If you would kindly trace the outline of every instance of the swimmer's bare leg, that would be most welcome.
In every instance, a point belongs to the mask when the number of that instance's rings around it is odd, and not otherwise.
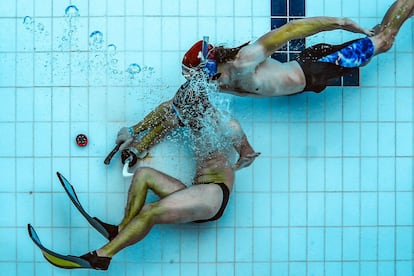
[[[396,0],[387,11],[380,25],[381,26],[376,27],[376,35],[371,39],[374,41],[376,50],[375,54],[379,54],[388,50],[392,47],[395,37],[399,31],[403,23],[414,14],[414,0]]]
[[[146,196],[149,188],[157,195],[162,198],[170,194],[183,189],[187,187],[183,183],[176,179],[159,171],[150,168],[144,167],[138,169],[135,173],[129,189],[127,203],[123,220],[120,224],[118,230],[121,231],[134,217],[138,215],[145,203]]]

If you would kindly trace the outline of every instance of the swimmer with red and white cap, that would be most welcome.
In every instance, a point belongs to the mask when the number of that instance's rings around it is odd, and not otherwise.
[[[202,41],[197,42],[185,54],[182,63],[183,74],[187,79],[192,77],[192,69],[202,67],[210,74],[212,80],[216,80],[221,91],[242,96],[268,97],[290,95],[306,91],[320,92],[325,89],[329,81],[350,73],[355,68],[366,65],[374,56],[387,51],[392,47],[396,35],[404,22],[413,15],[414,5],[414,0],[398,0],[389,8],[382,21],[374,30],[364,29],[350,19],[343,18],[323,17],[306,18],[292,21],[264,35],[253,43],[247,43],[235,48],[215,47],[210,44],[204,47],[204,53],[200,53],[206,43]],[[324,31],[334,30],[341,29],[357,33],[364,33],[367,37],[347,42],[341,45],[318,44],[302,51],[295,60],[283,63],[269,57],[290,40],[302,38]]]

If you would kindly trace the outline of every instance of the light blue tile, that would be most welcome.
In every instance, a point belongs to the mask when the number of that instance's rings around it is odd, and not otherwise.
[[[253,233],[251,228],[236,228],[236,233],[235,242],[236,246],[235,251],[235,258],[236,262],[249,262],[252,260],[253,256],[253,249],[252,251],[253,246],[252,241]]]
[[[306,194],[304,193],[293,193],[290,195],[289,204],[289,221],[291,226],[305,226],[307,222],[307,210],[306,212],[307,207]]]
[[[5,273],[5,275],[17,275],[17,267],[15,262],[6,262],[2,263],[2,273]]]
[[[360,120],[361,112],[361,103],[360,99],[361,91],[359,88],[353,88],[347,87],[347,90],[345,94],[344,92],[343,99],[343,104],[344,120],[347,121],[358,121]]]
[[[235,275],[234,266],[232,263],[218,263],[216,268],[217,270],[217,276],[222,276]],[[195,275],[197,274],[193,274],[191,275]]]
[[[342,93],[342,89],[340,88],[332,87],[328,87],[324,92],[326,104],[325,117],[326,121],[330,122],[341,121],[342,119],[343,110]]]
[[[0,114],[0,122],[8,122],[15,121],[16,111],[16,109],[15,90],[11,88],[1,88],[0,91],[1,96],[2,94],[2,99],[0,103],[0,110],[2,111]]]
[[[15,125],[12,123],[0,123],[0,133],[2,133],[2,144],[0,147],[0,157],[10,157],[15,155],[15,144],[16,138]]]
[[[396,275],[409,275],[413,273],[412,261],[397,261],[396,264]]]
[[[52,197],[50,193],[34,193],[34,202],[33,209],[34,217],[32,221],[33,225],[35,225],[38,227],[50,227],[52,219],[51,213],[52,207],[53,209],[52,202]]]
[[[378,206],[377,196],[376,192],[370,192],[368,193],[361,193],[361,225],[367,225],[374,226],[378,224],[377,218],[378,218]]]
[[[29,193],[17,193],[16,196],[16,224],[19,226],[26,226],[28,222],[29,223],[33,221],[33,195]]]
[[[413,124],[411,123],[397,123],[396,128],[396,135],[395,139],[396,145],[396,152],[397,156],[411,156],[413,152]]]
[[[360,207],[359,209],[360,195],[357,193],[344,193],[343,196],[343,225],[346,226],[354,226],[359,224],[360,216]]]
[[[292,156],[296,156],[296,157],[300,156],[305,156],[307,155],[306,146],[307,138],[306,140],[307,134],[307,128],[306,124],[302,123],[295,123],[290,125],[289,132],[289,141],[287,145],[289,145],[289,154]]]
[[[360,258],[361,260],[370,261],[375,261],[377,257],[378,249],[377,240],[377,236],[378,230],[374,227],[363,227],[365,228],[361,228],[360,237],[360,248],[361,246],[360,253]]]
[[[379,227],[378,230],[378,260],[392,260],[396,257],[394,255],[395,249],[395,239],[394,241],[395,233],[395,228],[393,227]]]
[[[272,243],[271,251],[272,261],[274,262],[287,261],[289,256],[289,232],[288,228],[272,228],[271,239],[271,245]]]
[[[396,119],[399,121],[411,121],[413,117],[412,102],[413,95],[412,93],[412,89],[410,88],[398,88],[395,93],[396,99],[396,106],[399,108],[396,108]]]
[[[51,127],[51,123],[45,123],[39,122],[34,124],[34,155],[38,157],[47,157],[51,156],[51,140],[52,134]]]
[[[321,123],[311,123],[309,124],[308,125],[307,146],[307,152],[309,156],[324,156],[325,154],[325,128],[324,130],[325,125]]]
[[[287,97],[274,97],[276,98],[272,98],[272,104],[271,102],[272,108],[272,121],[277,122],[287,122],[289,119],[289,113],[290,115],[289,108],[289,98]]]
[[[198,242],[197,229],[188,228],[186,229],[182,229],[181,232],[181,243],[180,248],[181,258],[181,262],[197,262],[198,258]],[[220,247],[219,247],[217,252],[221,252]]]
[[[325,222],[327,226],[340,226],[342,223],[342,195],[338,193],[328,193],[326,194],[325,205]]]
[[[409,158],[397,158],[396,161],[396,172],[395,170],[396,176],[396,190],[399,191],[405,191],[412,190],[413,177],[412,170],[413,166],[413,162],[412,158],[408,157]]]
[[[88,92],[86,88],[76,87],[75,88],[71,88],[70,93],[71,108],[70,112],[72,121],[81,122],[87,121],[88,119]]]
[[[52,151],[53,156],[58,157],[65,157],[69,156],[70,144],[70,138],[68,135],[70,129],[69,124],[70,123],[53,123],[52,126]]]
[[[37,121],[50,121],[51,119],[51,89],[49,88],[38,88],[34,90],[34,120]]]
[[[70,75],[70,62],[69,55],[65,53],[54,53],[52,57],[53,66],[52,81],[53,85],[58,86],[69,86],[70,82],[69,73]]]
[[[342,262],[326,262],[325,265],[325,275],[338,275],[342,273]]]
[[[19,88],[16,91],[16,120],[19,121],[32,121],[33,119],[33,106],[34,102],[33,89]]]
[[[378,91],[378,119],[381,121],[391,121],[395,120],[395,91],[394,89],[386,88],[379,88]]]
[[[289,182],[290,191],[306,191],[306,159],[304,158],[292,158],[291,157],[289,167],[290,165],[289,176]]]
[[[330,261],[340,261],[342,257],[342,239],[343,237],[341,228],[326,228],[325,233],[325,260]]]
[[[280,157],[281,156],[288,156],[289,152],[289,127],[287,124],[281,123],[274,123],[273,122],[271,130],[272,132],[271,136],[274,140],[277,136],[277,141],[276,143],[272,143],[272,156]]]
[[[376,57],[378,64],[378,68],[381,68],[381,70],[378,70],[377,75],[378,73],[378,77],[381,81],[381,85],[386,86],[394,86],[396,81],[396,76],[395,72],[396,70],[395,59],[395,55],[391,50],[390,52],[384,53],[381,54]]]
[[[394,190],[395,186],[395,162],[396,162],[394,158],[379,158],[378,161],[378,190],[381,191],[390,191]]]
[[[378,275],[377,267],[377,263],[376,262],[372,262],[368,261],[369,262],[361,262],[360,267],[360,274],[363,275]]]
[[[253,261],[256,262],[269,262],[271,258],[271,249],[272,245],[269,241],[271,240],[271,228],[267,227],[263,228],[255,228],[253,231]]]
[[[271,194],[269,193],[262,194],[257,193],[254,195],[253,202],[253,222],[255,227],[263,227],[270,226],[271,218]]]
[[[289,267],[287,262],[282,262],[284,263],[275,262],[277,263],[272,263],[272,273],[275,275],[285,276],[289,275]]]
[[[222,228],[224,229],[219,229],[217,232],[217,259],[221,262],[233,262],[235,257],[235,252],[234,250],[235,246],[235,242],[234,238],[235,232],[234,228]]]
[[[201,231],[200,233],[199,252],[198,256],[200,262],[214,262],[216,259],[217,252],[216,243],[217,238],[216,235],[216,231],[213,229],[206,229],[205,231]]]
[[[378,155],[378,127],[376,123],[362,123],[361,126],[361,130],[360,141],[361,145],[360,154],[363,156],[374,156]]]
[[[384,156],[391,156],[395,155],[396,139],[396,127],[394,123],[379,123],[378,126],[379,133],[378,136],[379,155]]]
[[[3,52],[8,52],[15,51],[16,49],[16,23],[15,19],[7,18],[0,18],[0,24],[2,27],[0,31],[0,36],[5,39],[8,43],[3,43],[0,47],[0,51]],[[7,16],[11,16],[10,14]]]
[[[216,264],[214,263],[199,263],[199,270],[200,274],[208,276],[211,275],[211,276],[216,275],[217,275],[216,268]],[[167,273],[166,275],[168,275]]]
[[[71,83],[69,83],[73,86],[85,86],[89,84],[87,65],[86,61],[88,60],[88,55],[87,53],[79,52],[72,52],[71,55],[71,64],[70,73],[71,71],[70,79]],[[103,78],[104,75],[105,77],[105,72],[102,68],[99,72]],[[87,97],[84,93],[83,97],[84,101]],[[98,84],[102,86],[102,82]],[[73,92],[73,90],[70,91]]]
[[[324,275],[325,267],[323,262],[312,262],[307,264],[307,271],[308,275]]]
[[[325,168],[324,159],[320,158],[310,158],[307,162],[307,190],[310,191],[322,191],[324,190],[325,182]]]
[[[67,88],[54,87],[56,88],[53,88],[52,97],[52,116],[54,121],[69,121],[70,119],[70,109],[69,111],[70,103],[70,90]]]
[[[16,148],[16,156],[25,156],[25,157],[34,155],[33,154],[33,123],[16,123],[16,145],[18,145]]]
[[[51,62],[52,59],[50,53],[35,53],[34,58],[34,84],[37,86],[46,86],[50,85],[51,81],[52,81]],[[47,48],[46,50],[43,51],[47,51]]]
[[[413,193],[412,191],[410,192],[397,192],[396,197],[396,224],[399,225],[413,225],[413,209],[408,207],[413,205]]]
[[[343,138],[342,129],[342,125],[337,123],[327,123],[325,126],[325,152],[326,156],[342,156]]]
[[[340,158],[330,158],[326,159],[326,168],[325,172],[326,182],[326,190],[329,191],[338,191],[342,190],[342,176],[341,178],[342,172],[342,159]]]
[[[4,183],[0,187],[0,192],[15,192],[16,189],[17,179],[16,167],[18,164],[16,159],[16,163],[14,158],[0,158],[0,183]]]
[[[395,265],[394,261],[381,261],[383,262],[378,262],[378,276],[393,275],[395,272]]]
[[[360,186],[361,191],[373,191],[377,190],[378,178],[378,168],[377,159],[373,158],[361,158],[361,188]]]
[[[251,194],[238,193],[233,196],[234,200],[235,198],[236,208],[236,224],[238,227],[247,226],[252,226],[253,222],[252,212],[253,204],[253,198]]]
[[[298,94],[293,97],[289,97],[289,120],[295,122],[302,122],[306,121],[307,117],[306,96],[305,94]]]
[[[313,263],[313,262],[318,261],[323,261],[324,259],[325,246],[324,235],[324,229],[322,228],[309,228],[307,231],[307,260]],[[319,267],[319,265],[314,268]]]
[[[0,60],[2,60],[2,64],[3,64],[0,68],[0,74],[3,78],[0,78],[0,86],[11,86],[11,87],[15,85],[16,75],[16,61],[15,63],[16,58],[16,54],[14,53],[0,53]]]
[[[344,262],[342,266],[342,271],[343,275],[355,275],[359,273],[359,262],[353,261],[351,262]]]
[[[414,75],[414,71],[412,61],[414,57],[412,53],[398,53],[398,55],[396,55],[396,86],[413,86],[413,80],[412,76]]]
[[[361,120],[364,121],[377,121],[378,117],[378,93],[377,89],[373,88],[361,88]]]
[[[235,275],[247,276],[252,275],[253,271],[253,267],[251,262],[246,263],[240,262],[235,264]]]
[[[290,228],[289,231],[289,257],[290,261],[302,261],[306,260],[306,247],[302,245],[306,244],[306,229],[302,228]]]
[[[343,190],[346,191],[358,191],[360,188],[360,162],[359,158],[344,158],[343,161]]]
[[[16,167],[19,168],[31,168],[24,171],[27,173],[17,173],[16,178],[16,192],[28,192],[33,191],[34,184],[33,183],[33,172],[34,168],[33,163],[33,159],[31,158],[19,158],[17,159],[16,160]]]
[[[360,141],[361,137],[360,130],[360,124],[356,123],[344,123],[343,126],[343,155],[346,156],[359,156],[360,154]]]
[[[271,158],[259,157],[260,158],[256,159],[253,167],[253,190],[256,192],[271,192],[272,188],[271,185],[271,181],[273,173],[271,169]]]
[[[307,103],[307,116],[309,121],[319,122],[324,121],[325,117],[325,97],[319,94],[315,93],[312,93],[307,95],[308,102]]]
[[[19,262],[18,266],[17,267],[17,271],[15,275],[23,276],[26,275],[31,275],[33,273],[34,269],[33,263],[29,263]]]
[[[181,263],[181,272],[183,276],[189,276],[198,275],[198,264],[196,263]]]
[[[272,194],[272,209],[271,213],[272,219],[272,226],[284,226],[288,225],[289,221],[288,196],[288,194],[281,193],[281,194],[277,193],[276,194]]]
[[[354,261],[359,260],[360,237],[359,228],[355,227],[345,227],[347,228],[343,228],[343,260],[348,261]],[[346,273],[346,275],[351,275],[350,273]]]
[[[18,72],[16,75],[16,85],[22,87],[33,86],[34,79],[33,78],[33,73],[34,69],[33,66],[34,55],[31,53],[19,53],[16,57],[16,72]]]
[[[7,239],[3,239],[1,243],[2,245],[0,251],[0,261],[3,262],[15,262],[16,260],[16,228],[9,227],[7,228],[2,228],[1,227],[0,232],[3,237],[7,237]],[[2,224],[2,226],[9,226],[6,224]],[[10,274],[13,275],[15,274]]]
[[[324,224],[324,197],[323,193],[308,193],[307,198],[307,225],[310,226],[323,226]]]
[[[394,225],[395,223],[395,213],[396,207],[395,196],[393,192],[380,192],[378,196],[379,222],[380,225]]]
[[[285,192],[289,190],[289,160],[286,158],[273,158],[272,161],[272,181],[271,188],[272,186],[272,191],[277,192]]]

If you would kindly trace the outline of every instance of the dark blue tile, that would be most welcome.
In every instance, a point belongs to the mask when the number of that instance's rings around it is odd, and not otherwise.
[[[292,16],[305,16],[305,0],[289,0],[290,5],[289,6],[289,15]]]
[[[274,60],[275,59],[281,62],[286,62],[288,61],[288,57],[287,53],[275,53],[271,56]]]
[[[285,18],[272,18],[271,21],[271,29],[279,28],[280,27],[286,24],[287,23],[287,19]]]
[[[287,14],[287,1],[285,0],[271,0],[271,16],[286,16]],[[305,0],[301,0],[303,1]]]
[[[305,39],[298,39],[294,40],[291,40],[289,43],[289,50],[292,51],[301,51],[305,49]]]
[[[359,86],[359,68],[355,68],[350,74],[343,76],[343,85],[346,86]]]
[[[327,85],[330,86],[341,86],[341,78],[335,78],[337,79],[333,79],[329,81],[328,81]]]

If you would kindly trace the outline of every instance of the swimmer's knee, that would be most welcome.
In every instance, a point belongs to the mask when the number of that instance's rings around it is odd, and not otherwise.
[[[132,182],[135,183],[139,182],[144,181],[144,182],[148,180],[150,176],[151,176],[154,174],[154,170],[152,168],[146,167],[139,167],[135,172],[133,176],[133,178]]]

